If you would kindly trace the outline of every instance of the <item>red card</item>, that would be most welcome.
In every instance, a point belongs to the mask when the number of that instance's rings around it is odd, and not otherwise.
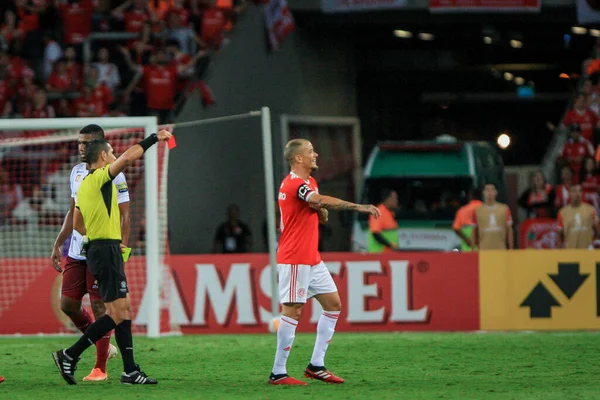
[[[173,134],[170,139],[169,139],[167,143],[168,147],[168,149],[172,149],[176,147],[177,146],[176,142],[175,137]]]

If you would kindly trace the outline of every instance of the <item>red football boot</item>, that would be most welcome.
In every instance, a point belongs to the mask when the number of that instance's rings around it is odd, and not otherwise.
[[[339,384],[344,383],[344,379],[335,375],[324,367],[316,367],[311,364],[309,364],[304,372],[304,376],[310,379],[314,379],[322,381],[326,383]]]
[[[289,376],[286,374],[282,374],[276,375],[272,373],[271,374],[268,383],[274,385],[297,385],[304,386],[308,385],[306,382],[299,380]]]

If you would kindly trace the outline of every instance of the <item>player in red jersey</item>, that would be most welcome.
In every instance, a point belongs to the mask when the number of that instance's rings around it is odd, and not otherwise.
[[[354,210],[373,215],[376,219],[381,216],[379,209],[372,205],[359,205],[336,198],[319,194],[317,184],[311,173],[318,169],[317,162],[318,155],[309,141],[304,139],[294,139],[287,143],[284,155],[291,168],[290,174],[283,180],[279,192],[279,204],[281,212],[281,235],[277,255],[279,279],[279,295],[283,308],[277,335],[277,347],[274,365],[268,383],[276,385],[306,385],[306,383],[287,375],[286,363],[294,340],[296,328],[302,314],[303,307],[309,298],[315,297],[322,307],[323,312],[318,322],[316,340],[311,360],[304,372],[305,377],[331,383],[344,383],[343,379],[334,375],[324,365],[325,354],[335,330],[336,323],[341,311],[341,301],[335,284],[318,251],[319,223],[326,223],[328,218],[328,210]]]

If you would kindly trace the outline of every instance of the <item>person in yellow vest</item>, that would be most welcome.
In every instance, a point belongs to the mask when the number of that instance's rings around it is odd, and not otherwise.
[[[509,207],[505,204],[496,201],[497,194],[497,190],[494,184],[486,184],[483,191],[484,203],[475,210],[475,225],[473,235],[473,249],[485,250],[502,249],[514,249],[513,219]]]
[[[471,189],[468,195],[469,202],[458,210],[455,215],[455,218],[453,224],[453,229],[457,235],[461,238],[461,251],[471,251],[472,235],[475,223],[474,216],[476,209],[482,205],[481,196],[477,190]]]
[[[560,230],[560,243],[564,246],[558,246],[570,249],[585,249],[593,247],[593,240],[598,228],[598,217],[596,209],[591,205],[582,202],[582,190],[581,185],[573,185],[570,189],[570,203],[559,210],[558,219],[558,223]]]
[[[395,216],[395,211],[398,207],[398,193],[389,189],[382,189],[382,203],[377,206],[381,213],[381,217],[376,219],[370,215],[369,220],[368,253],[380,253],[398,250],[398,225]]]

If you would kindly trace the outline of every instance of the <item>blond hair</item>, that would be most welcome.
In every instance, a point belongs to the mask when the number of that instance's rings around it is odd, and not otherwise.
[[[294,162],[295,156],[299,153],[302,146],[309,141],[305,139],[299,138],[297,139],[293,139],[288,142],[285,147],[284,153],[284,157],[291,166]]]

